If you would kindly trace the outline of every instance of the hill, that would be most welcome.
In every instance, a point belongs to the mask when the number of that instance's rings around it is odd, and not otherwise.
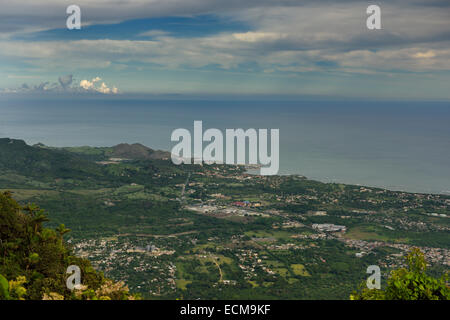
[[[129,160],[169,160],[171,156],[170,152],[159,150],[155,150],[138,143],[131,144],[123,143],[110,147],[93,147],[89,146],[71,147],[56,148],[47,146],[41,143],[37,143],[31,147],[48,150],[61,151],[72,154],[75,154],[86,160],[93,161],[100,161],[107,160],[110,158],[119,158]]]
[[[170,154],[171,153],[159,150],[154,150],[143,145],[138,143],[130,144],[123,143],[112,147],[112,151],[111,156],[120,158],[133,159],[143,160],[154,159],[170,159]]]
[[[32,269],[47,278],[54,279],[46,264],[35,264],[37,256],[46,256],[40,249],[46,247],[46,234],[51,234],[53,246],[59,246],[59,226],[63,223],[72,230],[68,238],[76,256],[88,258],[97,269],[103,271],[108,278],[125,281],[132,291],[141,293],[145,298],[194,299],[346,299],[366,277],[367,265],[379,265],[384,274],[403,265],[401,257],[414,247],[419,247],[430,262],[429,274],[436,277],[447,270],[450,253],[449,235],[450,197],[445,195],[417,194],[361,186],[319,182],[296,176],[262,176],[246,174],[244,167],[221,165],[175,165],[169,160],[149,159],[151,151],[140,145],[119,145],[115,147],[87,147],[53,148],[42,145],[28,146],[21,140],[2,139],[1,149],[0,188],[11,191],[22,206],[34,203],[47,210],[52,220],[44,225],[54,231],[36,231],[28,210],[18,208],[23,214],[18,215],[30,231],[13,230],[13,239],[27,239],[13,245],[20,266],[16,268],[11,255],[8,259],[8,267],[2,271],[9,281],[19,282],[23,270]],[[0,216],[0,235],[3,242],[8,236],[9,216]],[[62,280],[49,281],[49,294],[63,285]],[[33,298],[42,298],[28,283],[26,288]],[[61,271],[68,266],[65,262],[50,268]],[[56,249],[56,262],[66,256]],[[36,281],[32,273],[25,275],[27,280]]]
[[[94,177],[102,174],[102,168],[94,163],[90,162],[75,154],[55,149],[50,149],[37,146],[29,146],[23,140],[19,140],[7,138],[0,138],[0,171],[3,173],[8,172],[19,173],[17,174],[33,177],[39,177],[47,180],[55,177],[66,178],[79,176],[88,177]]]
[[[88,260],[76,257],[72,254],[71,250],[63,240],[63,236],[70,231],[62,225],[55,229],[44,228],[42,223],[48,220],[46,214],[36,206],[21,206],[12,198],[10,192],[0,193],[0,255],[2,259],[0,263],[0,299],[29,299],[38,300],[42,299],[55,300],[71,299],[82,300],[101,299],[105,300],[116,299],[126,299],[135,298],[128,293],[128,288],[121,283],[115,283],[94,270]],[[78,266],[81,272],[81,283],[79,287],[72,291],[68,289],[66,282],[68,275],[65,270],[72,265]]]

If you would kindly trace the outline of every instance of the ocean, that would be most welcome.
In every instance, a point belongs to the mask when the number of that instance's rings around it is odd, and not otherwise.
[[[145,98],[133,99],[125,97],[53,98],[40,97],[26,98],[14,98],[3,96],[0,100],[0,136],[26,140],[27,144],[42,143],[51,146],[110,146],[120,143],[141,143],[154,149],[171,150],[174,144],[169,140],[173,129],[186,128],[192,132],[194,120],[202,120],[204,129],[263,128],[280,130],[280,174],[300,174],[309,178],[325,182],[335,182],[373,186],[402,191],[450,194],[450,102],[326,101],[287,101],[247,99],[167,99]]]

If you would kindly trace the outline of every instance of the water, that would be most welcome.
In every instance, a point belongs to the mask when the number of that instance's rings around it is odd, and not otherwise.
[[[244,101],[168,100],[111,98],[105,99],[14,99],[2,97],[0,101],[0,136],[22,139],[31,144],[39,142],[52,146],[111,146],[122,142],[133,143],[138,142],[155,149],[170,150],[174,144],[170,140],[171,132],[177,128],[186,128],[193,131],[193,120],[202,120],[204,129],[211,128],[280,128],[280,174],[302,174],[309,178],[327,182],[339,182],[384,187],[389,189],[415,192],[450,193],[450,102],[346,102]]]

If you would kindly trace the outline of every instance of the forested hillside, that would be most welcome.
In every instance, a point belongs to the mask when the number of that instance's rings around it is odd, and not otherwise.
[[[32,299],[36,300],[43,299],[57,300],[68,299],[129,299],[134,297],[129,294],[128,289],[121,283],[116,283],[105,278],[102,273],[95,271],[88,260],[74,256],[70,248],[65,244],[63,237],[69,230],[62,225],[55,229],[44,228],[42,223],[48,219],[44,211],[34,206],[20,206],[7,192],[0,194],[0,254],[1,258],[0,265],[0,299]],[[72,291],[67,288],[66,281],[69,275],[65,272],[70,264],[80,267],[82,282],[81,286]]]

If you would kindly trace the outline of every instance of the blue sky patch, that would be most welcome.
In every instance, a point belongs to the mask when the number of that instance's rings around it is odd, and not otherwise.
[[[165,34],[180,38],[200,37],[212,35],[224,32],[246,32],[251,28],[245,23],[213,15],[202,15],[191,17],[171,17],[153,18],[130,20],[114,24],[104,24],[85,26],[81,30],[55,29],[23,34],[15,36],[12,40],[39,41],[44,41],[65,40],[65,41],[86,39],[91,40],[101,39],[124,40],[147,40]]]

